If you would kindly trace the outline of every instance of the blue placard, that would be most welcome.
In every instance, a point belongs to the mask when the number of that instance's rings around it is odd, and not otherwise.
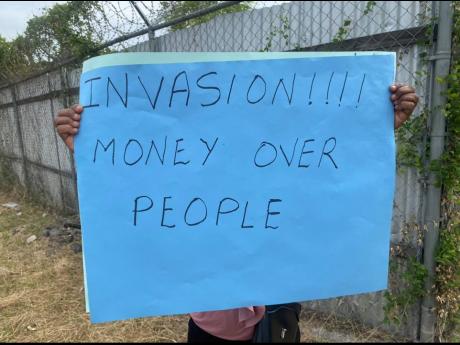
[[[177,314],[318,299],[376,291],[386,289],[395,170],[394,119],[388,89],[394,78],[395,55],[389,53],[377,55],[284,58],[269,60],[245,60],[99,66],[82,74],[80,88],[80,102],[84,107],[80,132],[76,139],[75,154],[84,249],[87,292],[92,323],[148,316]]]

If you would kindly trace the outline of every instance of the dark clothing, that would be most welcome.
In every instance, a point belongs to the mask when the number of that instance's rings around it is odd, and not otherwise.
[[[227,340],[220,338],[214,336],[206,332],[196,325],[194,321],[190,318],[188,326],[188,343],[244,343],[251,343],[251,340],[245,341],[235,341]]]

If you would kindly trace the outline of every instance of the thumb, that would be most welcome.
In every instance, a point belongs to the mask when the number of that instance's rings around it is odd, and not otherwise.
[[[64,141],[65,143],[72,153],[74,152],[74,142],[73,138],[74,139],[72,135],[69,135]]]

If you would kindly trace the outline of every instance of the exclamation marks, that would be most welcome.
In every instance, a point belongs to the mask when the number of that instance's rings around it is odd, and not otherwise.
[[[358,98],[356,108],[358,107],[360,100],[361,96],[364,83],[365,82],[366,74],[364,74],[363,77],[360,89]]]
[[[334,74],[334,72],[332,72],[331,74],[331,78],[330,76],[328,87],[327,89],[326,102],[324,103],[329,104],[329,93],[330,87]]]
[[[307,104],[311,105],[312,103],[311,99],[312,91],[316,75],[316,71],[313,75],[310,87],[309,96],[309,103]]]
[[[344,99],[345,91],[347,87],[349,73],[350,72],[346,71],[344,76],[339,98],[338,106],[341,107],[342,100]],[[315,82],[317,74],[316,71],[312,76],[309,89],[308,101],[308,105],[312,105],[313,101],[312,102],[313,89],[315,86]],[[327,88],[326,93],[325,104],[329,104],[329,99],[331,88],[332,83],[335,73],[336,72],[331,72],[329,79]],[[359,106],[366,78],[366,73],[364,73],[361,80],[359,92],[356,103],[355,107],[357,108]],[[338,92],[338,86],[332,92],[335,96]],[[346,100],[347,99],[345,96],[345,103],[347,103]]]
[[[344,82],[342,88],[339,101],[339,106],[340,108],[341,104],[342,99],[346,84],[348,75],[348,73],[347,71],[344,79]]]

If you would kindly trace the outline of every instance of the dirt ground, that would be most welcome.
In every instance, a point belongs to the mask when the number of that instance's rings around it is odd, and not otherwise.
[[[186,342],[188,316],[184,315],[167,317],[154,317],[95,325],[90,323],[85,307],[82,268],[82,255],[68,242],[55,243],[42,232],[47,227],[62,223],[62,219],[51,210],[39,206],[15,193],[0,192],[0,338],[0,342]],[[303,310],[301,319],[302,342],[382,342],[398,340],[376,329],[367,329],[351,321],[338,319],[331,315],[325,316]],[[12,202],[19,205],[15,207],[1,206]]]

